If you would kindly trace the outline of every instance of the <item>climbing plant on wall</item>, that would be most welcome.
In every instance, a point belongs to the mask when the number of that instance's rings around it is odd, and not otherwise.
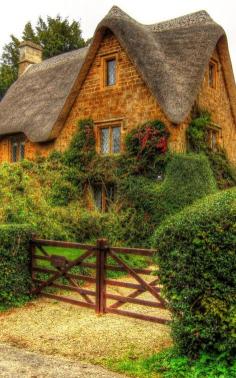
[[[218,144],[214,150],[209,147],[208,140],[208,126],[212,124],[211,116],[210,112],[198,110],[193,116],[191,121],[187,130],[188,149],[190,152],[201,153],[205,153],[209,160],[219,189],[223,189],[231,187],[236,185],[236,174],[235,170],[231,165],[226,154],[225,150]]]

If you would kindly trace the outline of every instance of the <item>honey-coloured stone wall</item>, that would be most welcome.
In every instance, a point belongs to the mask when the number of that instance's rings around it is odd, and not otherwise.
[[[217,64],[218,69],[216,75],[216,88],[211,88],[208,83],[208,68],[206,71],[202,85],[199,94],[197,98],[197,104],[200,109],[206,110],[210,112],[213,122],[221,128],[219,138],[219,142],[226,151],[230,161],[236,165],[236,127],[231,109],[230,103],[224,76],[219,55],[216,48],[212,57]]]
[[[186,130],[190,120],[190,116],[180,125],[173,125],[167,118],[132,62],[116,38],[112,33],[107,33],[101,43],[94,60],[81,87],[63,128],[55,141],[48,143],[33,143],[26,140],[25,151],[25,157],[30,160],[38,156],[46,156],[54,150],[63,151],[67,148],[75,132],[78,119],[91,118],[95,123],[95,130],[98,139],[98,131],[100,126],[112,124],[120,124],[122,129],[122,138],[124,142],[124,136],[133,128],[149,120],[159,119],[165,123],[170,132],[169,146],[173,151],[182,152],[186,151]],[[199,108],[208,110],[212,115],[212,121],[221,127],[221,133],[220,143],[226,150],[230,160],[236,164],[236,128],[232,114],[219,55],[216,49],[212,57],[218,62],[217,83],[216,88],[210,88],[208,82],[208,67],[198,95],[196,101]],[[117,77],[115,86],[104,86],[104,68],[105,60],[110,57],[115,57],[117,61]],[[11,161],[10,137],[5,137],[0,140],[0,161]]]

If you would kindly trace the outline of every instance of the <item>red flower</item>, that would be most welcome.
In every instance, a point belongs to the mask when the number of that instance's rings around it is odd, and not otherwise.
[[[167,139],[165,137],[161,137],[156,145],[157,149],[161,151],[161,153],[165,153],[167,150]]]

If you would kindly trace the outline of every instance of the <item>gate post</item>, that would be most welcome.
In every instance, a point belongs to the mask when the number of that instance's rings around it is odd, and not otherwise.
[[[106,290],[106,270],[105,266],[107,257],[108,245],[107,239],[99,239],[97,240],[96,261],[96,313],[99,314],[104,314],[106,309],[106,296],[105,298]]]

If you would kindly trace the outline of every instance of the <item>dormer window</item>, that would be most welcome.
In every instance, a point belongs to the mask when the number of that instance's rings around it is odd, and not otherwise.
[[[21,136],[16,136],[11,139],[11,160],[12,162],[16,162],[24,159],[25,157],[25,138]]]
[[[116,60],[117,59],[113,58],[106,61],[106,84],[107,86],[111,86],[116,84]]]
[[[217,62],[212,60],[209,62],[208,73],[208,83],[209,87],[216,89],[217,75]]]

